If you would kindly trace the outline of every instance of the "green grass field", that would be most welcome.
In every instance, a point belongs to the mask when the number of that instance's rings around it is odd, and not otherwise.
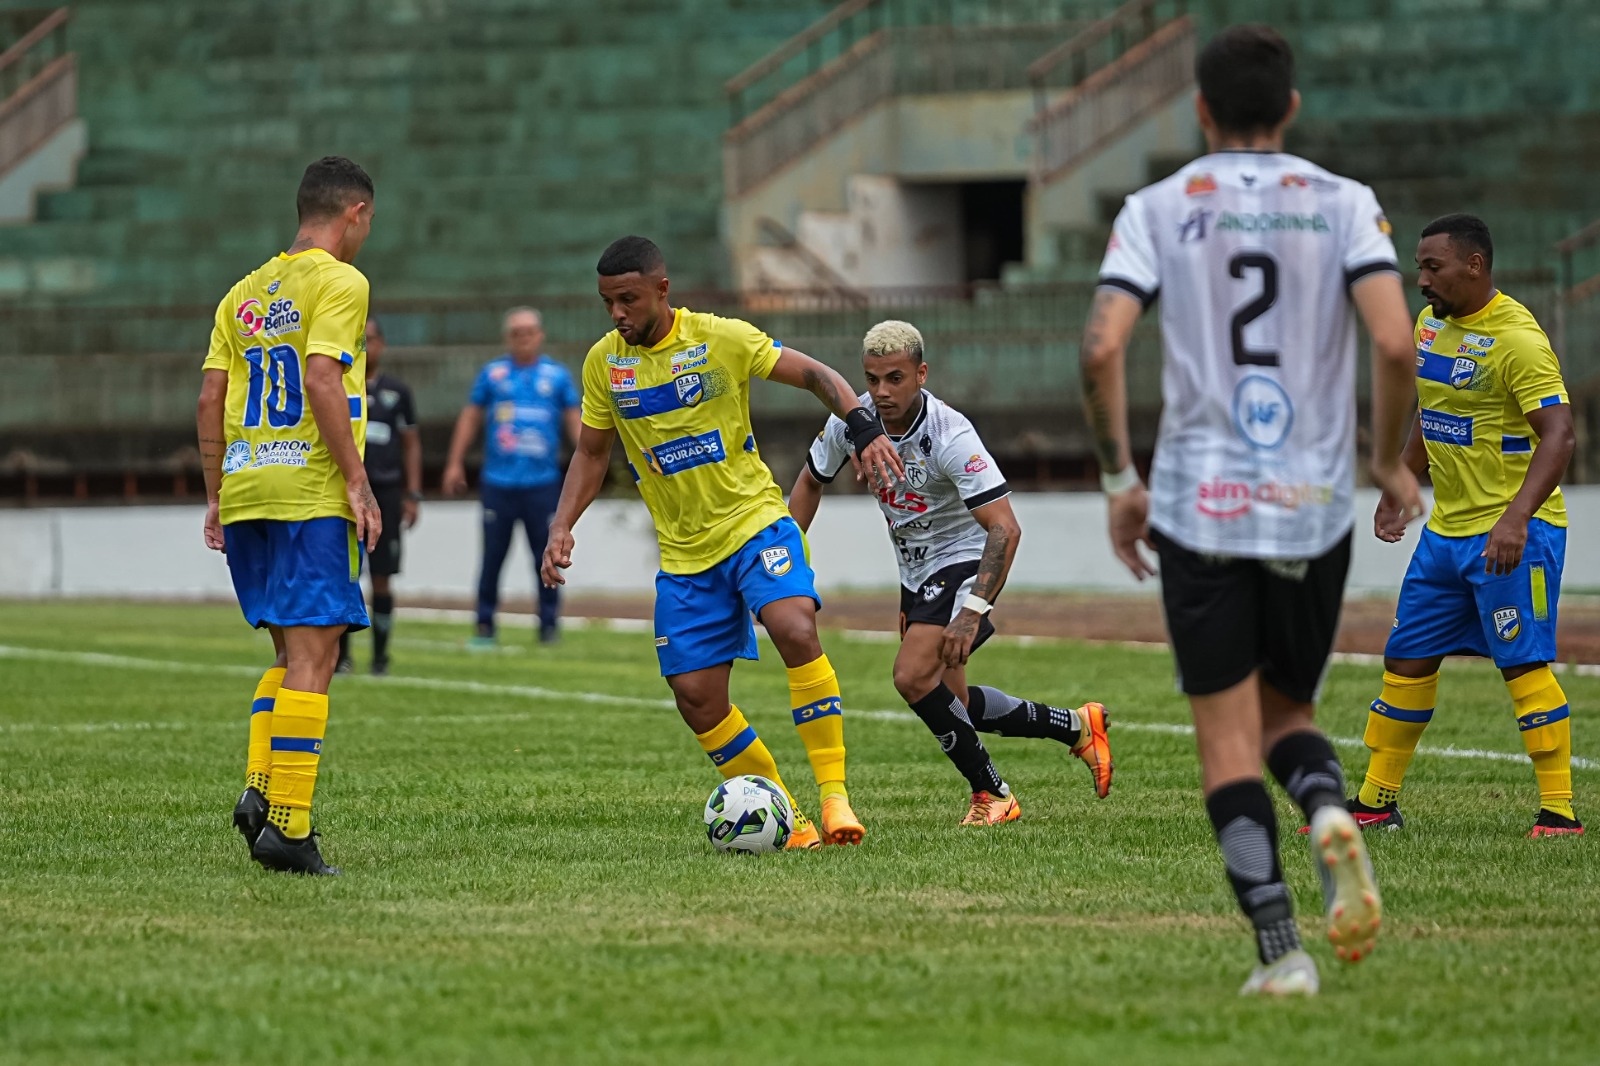
[[[457,648],[465,627],[400,620],[394,678],[337,678],[316,810],[328,855],[346,875],[317,881],[265,873],[250,863],[228,816],[242,783],[247,703],[271,645],[226,607],[0,603],[0,1062],[246,1062],[838,1063],[1251,1062],[1600,1062],[1600,865],[1590,839],[1525,840],[1537,799],[1528,765],[1479,757],[1419,756],[1403,804],[1411,826],[1371,842],[1388,912],[1378,954],[1353,969],[1336,964],[1321,935],[1320,895],[1289,805],[1280,798],[1285,863],[1325,991],[1310,1002],[1260,1002],[1235,995],[1253,961],[1252,942],[1228,892],[1197,790],[1197,768],[1165,654],[1107,646],[994,644],[975,659],[974,678],[1057,703],[1099,698],[1115,709],[1116,789],[1096,802],[1083,766],[1046,741],[995,740],[991,749],[1025,806],[1022,821],[990,831],[958,830],[965,790],[921,725],[894,710],[890,644],[833,637],[826,642],[844,685],[849,722],[853,798],[870,831],[865,847],[763,857],[720,856],[705,841],[699,811],[717,776],[667,703],[647,636],[573,629],[562,646],[472,657]],[[1521,752],[1504,687],[1484,665],[1448,666],[1428,746]],[[816,795],[788,714],[783,672],[773,656],[735,670],[735,694],[810,810]],[[1324,697],[1324,722],[1338,737],[1358,738],[1377,678],[1371,667],[1335,666]],[[1600,680],[1565,676],[1583,753]],[[1600,768],[1576,771],[1579,813],[1599,817]],[[1365,751],[1345,746],[1347,773],[1360,773]]]

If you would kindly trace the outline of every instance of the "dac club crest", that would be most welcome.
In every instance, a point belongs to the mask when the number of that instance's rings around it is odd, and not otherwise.
[[[687,373],[675,378],[675,387],[679,401],[686,407],[692,407],[704,400],[704,389],[701,374],[697,373]]]
[[[763,567],[769,574],[775,577],[780,577],[789,572],[792,567],[792,560],[789,550],[785,547],[774,547],[762,550],[761,555]]]
[[[1493,618],[1497,636],[1502,640],[1508,642],[1514,641],[1520,635],[1520,618],[1518,609],[1514,607],[1506,607],[1494,611]]]

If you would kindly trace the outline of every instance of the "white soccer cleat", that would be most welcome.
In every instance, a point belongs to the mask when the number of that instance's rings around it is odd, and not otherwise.
[[[1240,991],[1240,995],[1270,995],[1274,996],[1315,995],[1319,990],[1319,976],[1314,960],[1303,950],[1297,949],[1282,956],[1270,964],[1258,966]]]
[[[1311,820],[1310,832],[1312,855],[1322,880],[1328,920],[1328,937],[1339,959],[1353,964],[1372,953],[1381,923],[1381,900],[1362,833],[1353,816],[1341,805],[1320,808]]]

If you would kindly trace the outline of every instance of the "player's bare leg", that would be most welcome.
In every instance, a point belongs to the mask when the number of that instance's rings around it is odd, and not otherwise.
[[[860,844],[865,830],[852,808],[846,791],[842,696],[837,677],[820,644],[816,622],[816,602],[809,596],[788,596],[763,605],[758,615],[786,666],[791,697],[791,708],[796,729],[806,748],[821,797],[822,836],[830,844]]]
[[[272,714],[278,692],[281,687],[288,661],[283,635],[278,627],[268,626],[275,650],[274,663],[265,673],[258,685],[252,702],[247,765],[247,786],[236,803],[233,813],[234,826],[244,838],[248,847],[252,847],[267,821],[271,758]]]
[[[666,679],[673,692],[680,715],[695,734],[703,749],[726,779],[746,774],[772,780],[788,796],[795,815],[795,823],[787,848],[802,849],[818,847],[821,843],[816,828],[802,813],[780,776],[775,762],[764,744],[738,708],[729,702],[730,662],[716,666],[670,675]]]
[[[1339,958],[1354,963],[1372,952],[1381,922],[1381,900],[1359,826],[1345,807],[1343,776],[1331,745],[1313,723],[1314,705],[1294,700],[1263,681],[1260,686],[1262,733],[1261,754],[1274,775],[1302,811],[1310,828],[1312,856],[1322,882],[1328,921],[1328,936]]]
[[[272,771],[269,784],[267,821],[252,849],[252,857],[269,869],[308,874],[331,875],[339,872],[322,860],[310,816],[315,785],[328,716],[328,689],[339,657],[339,639],[347,626],[291,626],[281,629],[286,658],[286,672],[272,714]]]

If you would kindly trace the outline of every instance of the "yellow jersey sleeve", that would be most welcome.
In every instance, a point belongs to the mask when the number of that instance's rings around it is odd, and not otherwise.
[[[359,340],[363,338],[368,314],[369,284],[366,278],[351,265],[335,262],[323,267],[319,274],[318,296],[306,341],[306,354],[327,356],[337,359],[347,367],[353,365]]]
[[[232,303],[232,292],[218,304],[214,319],[214,325],[210,340],[208,353],[203,364],[203,370],[220,370],[227,372],[231,369],[232,353],[231,328],[230,324],[231,314],[228,310]]]
[[[1517,331],[1514,348],[1508,352],[1504,366],[1505,387],[1524,414],[1541,407],[1567,403],[1568,399],[1558,361],[1542,330],[1525,328]]]
[[[768,377],[782,352],[782,345],[756,327],[742,320],[718,318],[717,323],[718,331],[727,342],[727,350],[731,353],[737,353],[736,359],[745,363],[748,377]]]
[[[597,430],[612,430],[615,426],[615,419],[610,404],[610,382],[604,350],[611,347],[603,340],[590,349],[582,368],[581,423]]]

